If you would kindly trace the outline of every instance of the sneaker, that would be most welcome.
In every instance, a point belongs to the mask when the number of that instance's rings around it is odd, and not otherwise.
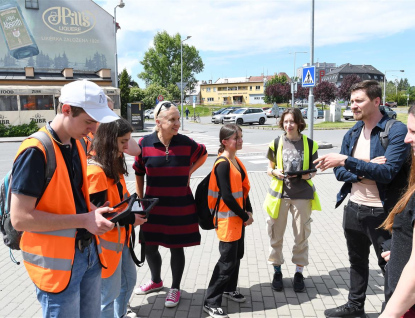
[[[237,291],[233,291],[235,292],[225,292],[224,291],[223,296],[233,301],[240,303],[242,303],[246,301],[246,298],[241,294]]]
[[[135,293],[138,295],[143,295],[160,290],[163,288],[163,283],[161,280],[159,283],[155,283],[150,280],[149,282],[135,289]]]
[[[296,272],[294,276],[294,278],[293,287],[295,292],[303,292],[305,289],[304,278],[301,272]]]
[[[203,310],[207,313],[208,313],[210,317],[217,318],[228,318],[228,315],[224,312],[222,308],[218,307],[212,307],[206,304],[203,306]]]
[[[347,303],[344,305],[342,305],[338,307],[325,310],[324,313],[325,317],[332,317],[351,318],[362,318],[367,317],[365,313],[364,308],[359,309],[359,308],[352,306]]]
[[[180,291],[177,289],[170,289],[167,295],[165,303],[165,307],[171,308],[177,306],[180,300]]]
[[[283,276],[281,272],[275,272],[274,275],[272,283],[272,289],[276,291],[282,291],[283,287],[283,282],[282,280]]]

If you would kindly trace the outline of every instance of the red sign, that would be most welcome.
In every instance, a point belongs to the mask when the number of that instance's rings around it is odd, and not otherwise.
[[[163,95],[159,95],[157,99],[158,99],[159,102],[163,101],[164,99]]]

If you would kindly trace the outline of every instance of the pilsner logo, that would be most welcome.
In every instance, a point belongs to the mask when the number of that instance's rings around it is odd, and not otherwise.
[[[33,118],[30,118],[30,121],[34,121],[36,123],[46,123],[46,119],[42,117],[42,115],[38,113],[36,113]]]
[[[44,23],[51,29],[59,33],[73,35],[85,33],[89,31],[94,28],[96,21],[95,16],[89,11],[73,11],[66,7],[52,7],[43,12],[42,18]]]

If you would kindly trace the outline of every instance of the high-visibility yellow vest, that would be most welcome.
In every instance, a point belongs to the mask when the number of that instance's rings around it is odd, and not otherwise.
[[[266,211],[270,216],[270,217],[275,219],[278,218],[282,195],[283,189],[283,180],[273,177],[270,184],[263,206]],[[304,135],[302,136],[304,149],[303,164],[303,170],[308,170],[310,165],[309,160],[310,157],[308,144],[307,137]],[[312,201],[312,210],[316,210],[321,211],[321,207],[318,195],[312,181],[310,180],[306,180],[308,184],[313,188],[314,198],[310,201]],[[283,146],[283,142],[281,137],[277,146],[276,165],[278,169],[283,170],[282,150]],[[318,144],[313,140],[313,146],[312,153],[314,154],[318,148]],[[274,152],[274,141],[272,141],[269,146]]]

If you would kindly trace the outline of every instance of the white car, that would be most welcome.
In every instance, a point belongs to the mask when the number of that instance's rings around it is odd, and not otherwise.
[[[264,111],[260,108],[239,108],[241,109],[237,109],[232,113],[224,116],[223,121],[223,123],[237,123],[235,124],[241,125],[245,123],[247,123],[251,124],[256,122],[260,125],[263,125],[266,121],[267,117]]]
[[[154,111],[153,109],[149,109],[145,111],[144,114],[145,119],[154,119]]]
[[[219,124],[219,123],[223,124],[223,120],[224,116],[230,114],[236,110],[234,109],[225,109],[220,113],[213,116],[212,117],[211,121],[213,122],[211,123]]]
[[[348,107],[344,110],[343,114],[343,118],[346,120],[353,119],[353,113],[350,107]]]

